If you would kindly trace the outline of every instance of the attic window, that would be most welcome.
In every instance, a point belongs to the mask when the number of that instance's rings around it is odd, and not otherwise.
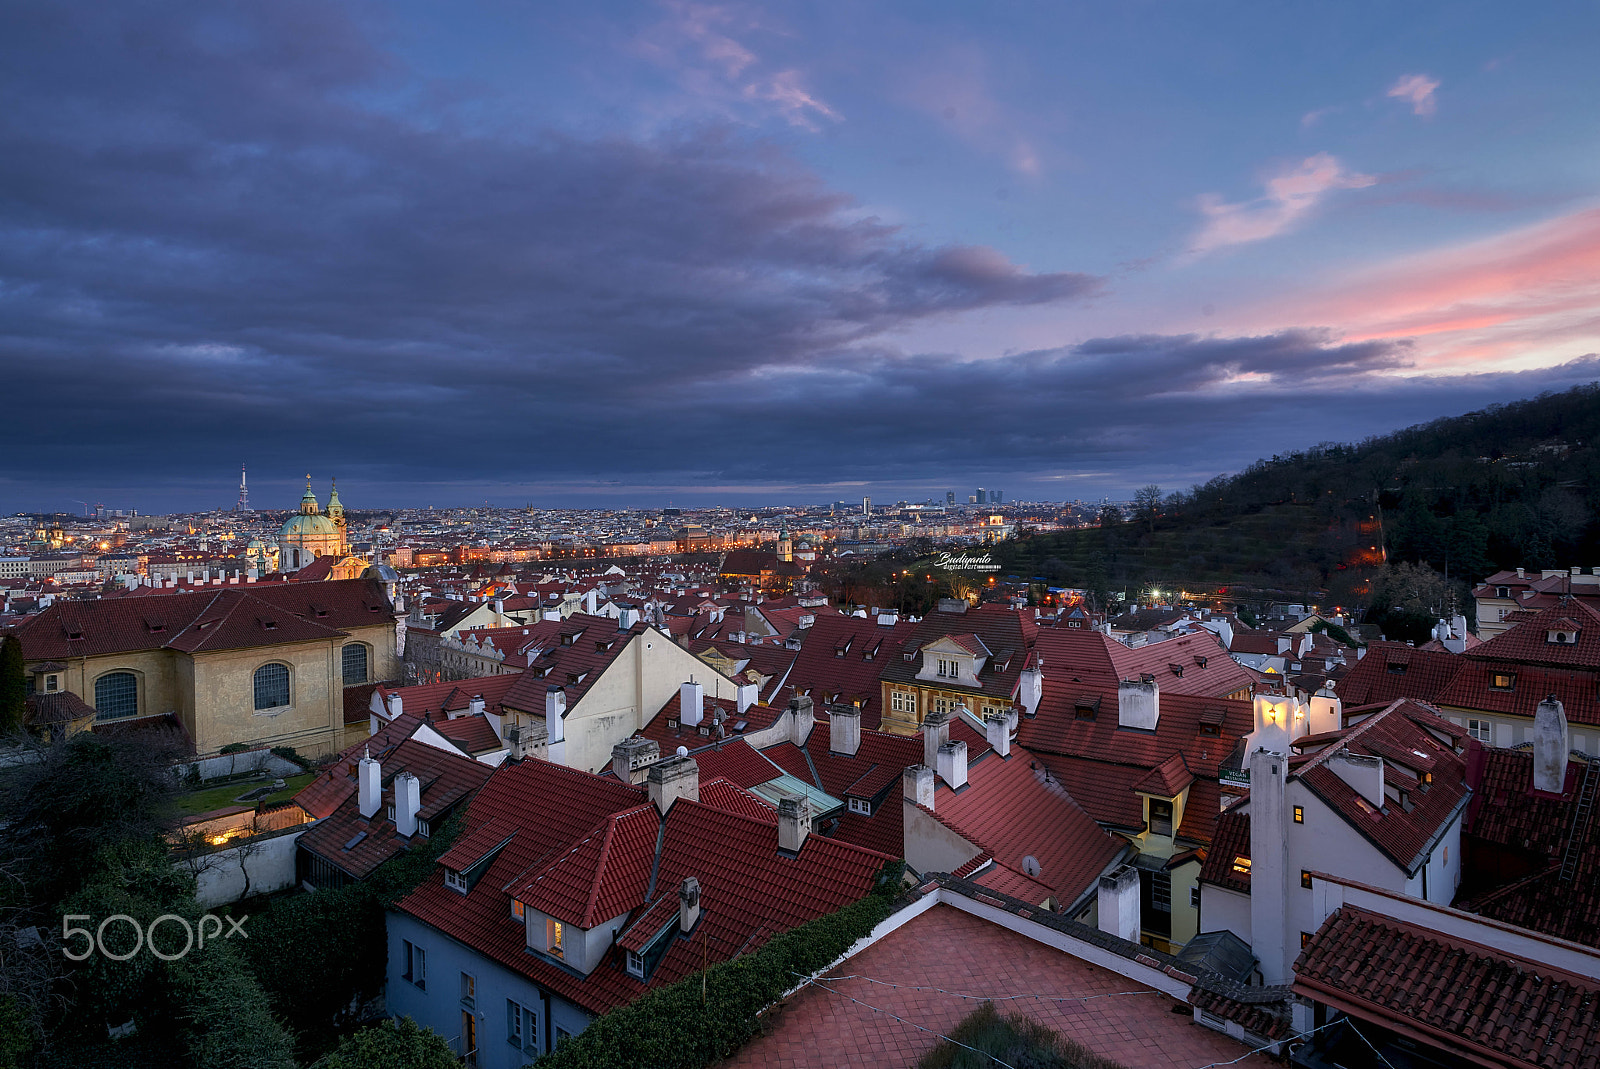
[[[866,800],[854,798],[849,798],[848,803],[850,812],[867,816],[871,816],[872,812],[872,808],[870,800]]]
[[[81,640],[84,636],[82,630],[68,630],[67,635],[68,640]]]
[[[468,882],[463,874],[448,868],[444,868],[444,882],[445,886],[464,895],[468,892]]]
[[[1493,673],[1491,676],[1490,685],[1492,689],[1508,691],[1513,690],[1516,676],[1515,673]]]
[[[666,722],[668,730],[673,731],[678,730],[678,720],[675,718],[668,718]]]
[[[1398,662],[1392,661],[1387,663],[1387,673],[1401,675],[1405,674],[1407,666],[1405,662]]]
[[[165,632],[166,628],[164,622],[154,621],[147,621],[147,628],[150,633],[157,634]]]
[[[1075,719],[1092,721],[1096,719],[1100,700],[1099,695],[1086,695],[1078,698],[1075,704]]]
[[[271,620],[264,620],[262,623],[263,628],[269,630],[276,629],[277,625],[275,621]]]
[[[1236,874],[1248,877],[1251,873],[1251,858],[1242,855],[1234,856],[1231,866],[1231,871]]]
[[[1548,642],[1555,644],[1572,644],[1576,642],[1577,632],[1553,630],[1548,633]]]
[[[1206,669],[1208,662],[1208,658],[1204,655],[1195,655],[1194,658],[1196,665],[1202,669]]]
[[[1182,664],[1174,663],[1169,663],[1168,668],[1176,677],[1181,678],[1184,672],[1184,667]]]
[[[1140,681],[1145,684],[1155,683],[1155,677],[1153,673],[1140,673]]]
[[[570,634],[565,634],[561,636],[561,644],[567,646],[573,645],[576,635]]]
[[[1495,589],[1495,596],[1498,598],[1511,598],[1511,593],[1509,586],[1497,586]]]

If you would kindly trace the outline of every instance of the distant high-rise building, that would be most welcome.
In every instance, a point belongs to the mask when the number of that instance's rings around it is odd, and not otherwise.
[[[975,500],[977,504],[982,505],[988,500],[986,489],[980,486],[976,491]]]
[[[989,503],[994,504],[1003,504],[1003,492],[998,490],[991,490],[989,496]]]
[[[954,491],[948,491],[946,497],[946,506],[952,506],[956,503],[955,498],[956,497]]]
[[[862,501],[862,517],[870,517],[871,513],[871,501],[870,497],[864,497]]]

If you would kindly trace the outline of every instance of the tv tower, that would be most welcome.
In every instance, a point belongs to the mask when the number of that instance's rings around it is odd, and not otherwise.
[[[243,464],[241,466],[241,478],[239,488],[239,495],[235,510],[240,512],[251,511],[248,502],[248,492],[246,480],[246,470]]]

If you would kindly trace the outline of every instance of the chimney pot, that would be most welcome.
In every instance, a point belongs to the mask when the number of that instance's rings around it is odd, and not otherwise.
[[[903,792],[905,800],[932,810],[935,804],[935,772],[933,768],[923,765],[914,765],[906,768],[903,773]]]
[[[949,739],[951,715],[945,710],[936,709],[927,714],[923,721],[924,765],[930,768],[938,768],[938,751]]]
[[[1120,680],[1118,686],[1118,715],[1119,727],[1155,731],[1159,722],[1159,684],[1153,680],[1146,681],[1142,680]]]
[[[1009,716],[1005,714],[993,714],[985,718],[986,740],[990,748],[1001,757],[1009,756],[1010,739]]]
[[[811,829],[811,809],[808,797],[798,794],[784,794],[779,798],[778,813],[778,849],[794,854],[799,853]]]
[[[679,891],[680,905],[679,927],[681,932],[686,933],[690,932],[698,922],[701,911],[700,903],[701,891],[698,879],[692,876],[686,878],[681,882]]]
[[[630,736],[614,746],[612,752],[612,771],[620,781],[638,785],[645,782],[649,767],[660,760],[660,748],[658,742],[638,736]]]
[[[1100,930],[1133,943],[1140,943],[1140,879],[1138,870],[1132,866],[1124,865],[1109,874],[1100,876],[1098,884],[1098,926]]]
[[[861,739],[861,714],[859,709],[852,705],[838,705],[829,707],[829,748],[831,752],[853,757],[859,750]]]
[[[955,791],[966,785],[967,779],[967,743],[959,740],[945,743],[939,747],[937,758],[938,763],[937,768],[939,777]]]
[[[1561,702],[1552,694],[1536,707],[1533,730],[1533,789],[1553,794],[1561,794],[1564,789],[1569,750],[1568,722]]]

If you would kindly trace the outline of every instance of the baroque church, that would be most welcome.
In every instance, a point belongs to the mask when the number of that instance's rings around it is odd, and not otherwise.
[[[339,497],[335,480],[332,484],[325,513],[313,491],[308,474],[306,488],[297,513],[290,515],[279,531],[275,546],[253,539],[245,552],[261,574],[277,569],[290,576],[323,561],[328,573],[323,579],[358,578],[368,566],[368,562],[351,554],[346,527],[345,509]]]

